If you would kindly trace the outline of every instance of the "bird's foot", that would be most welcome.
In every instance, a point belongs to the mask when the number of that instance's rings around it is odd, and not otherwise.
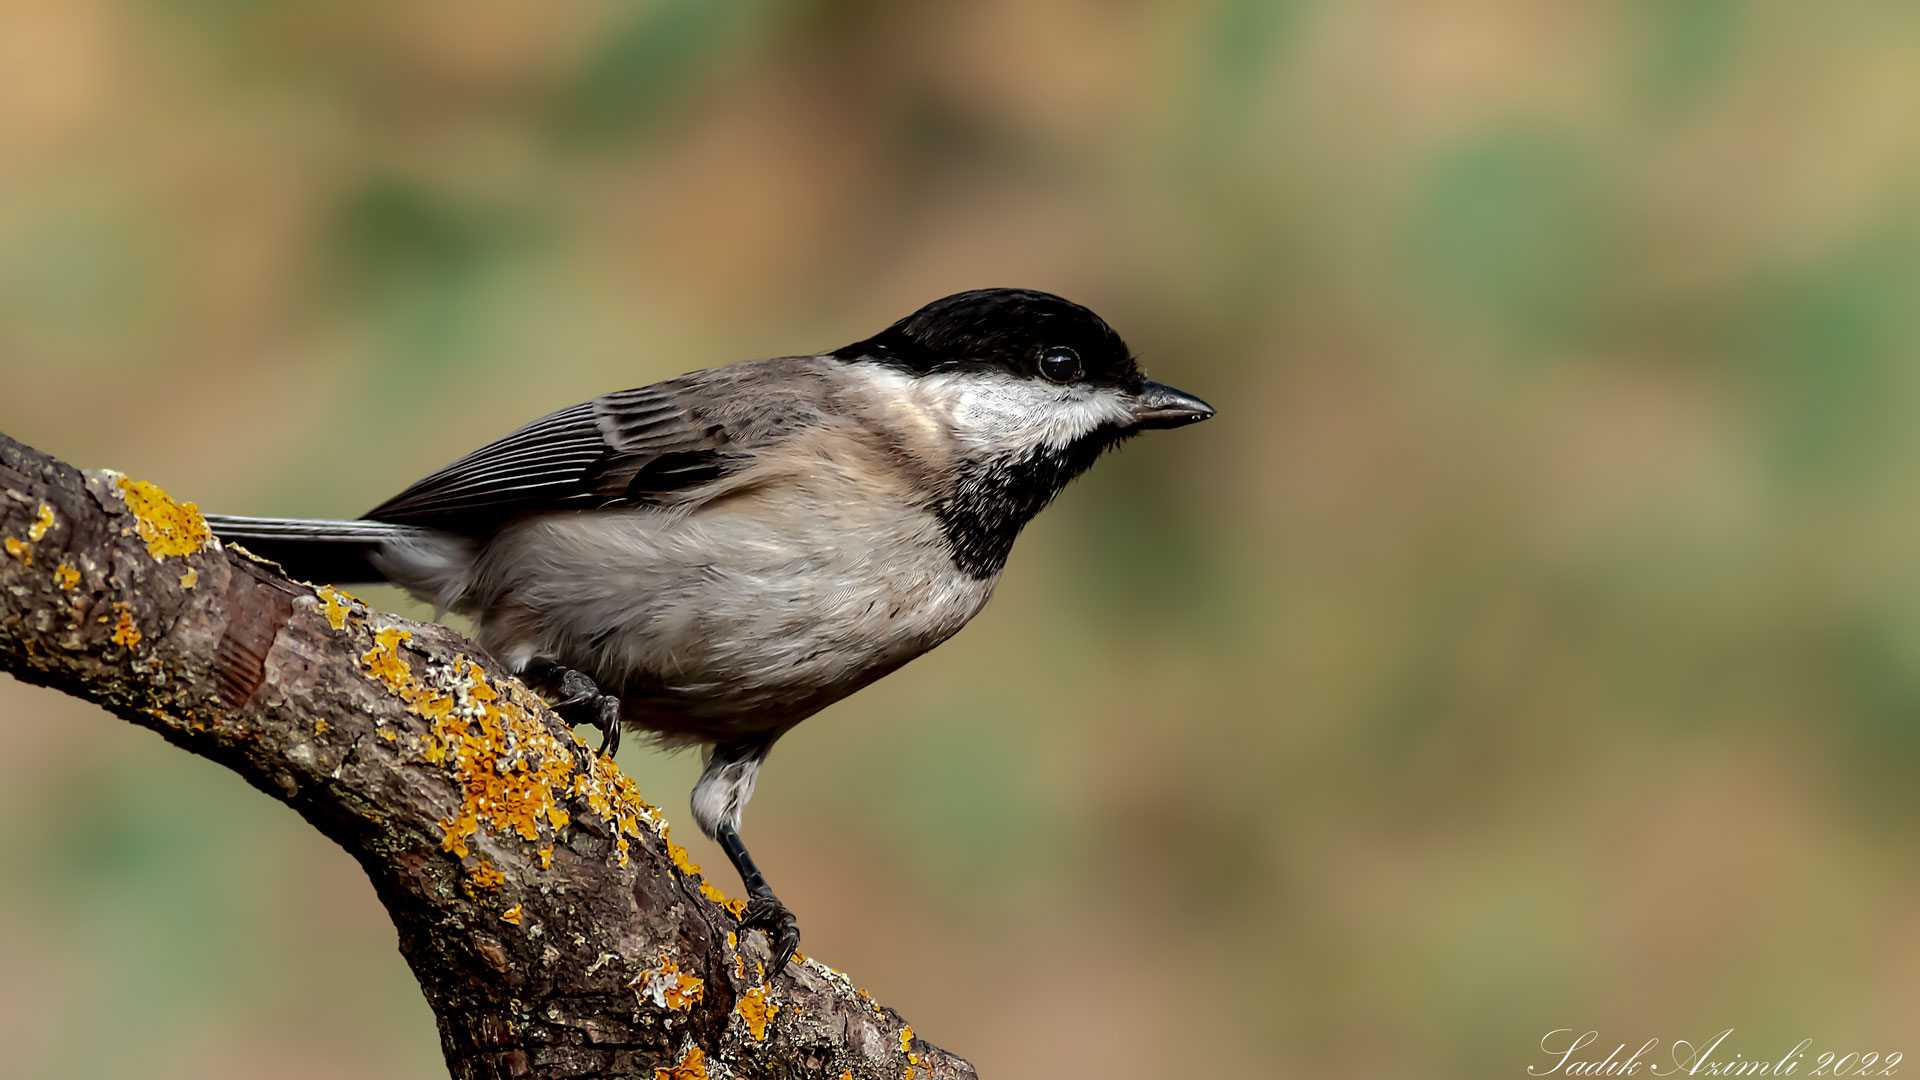
[[[755,894],[750,893],[748,906],[740,924],[741,931],[758,929],[764,932],[772,957],[765,976],[769,982],[779,975],[797,949],[800,939],[796,917],[770,890]]]
[[[621,735],[620,700],[617,696],[604,693],[589,675],[544,658],[536,658],[523,669],[522,674],[544,683],[555,695],[551,706],[571,723],[590,723],[602,732],[601,754],[610,756],[617,752]]]

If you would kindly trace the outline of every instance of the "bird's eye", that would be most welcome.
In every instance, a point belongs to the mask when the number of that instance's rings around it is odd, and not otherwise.
[[[1055,347],[1046,351],[1040,358],[1039,369],[1043,377],[1055,383],[1066,383],[1078,377],[1083,372],[1079,356],[1073,349],[1065,347]]]

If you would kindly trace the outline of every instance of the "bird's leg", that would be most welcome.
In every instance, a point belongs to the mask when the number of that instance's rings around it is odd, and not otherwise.
[[[521,675],[544,685],[557,696],[551,705],[571,722],[584,722],[573,718],[585,711],[584,721],[600,728],[603,737],[600,753],[610,756],[617,752],[621,733],[620,700],[617,696],[604,693],[590,676],[580,671],[566,667],[548,658],[536,656],[519,671]]]
[[[742,929],[760,929],[766,934],[772,958],[766,977],[770,980],[778,976],[797,949],[800,939],[796,917],[776,896],[757,867],[733,826],[722,822],[716,838],[739,874],[746,889],[749,902],[741,925]]]
[[[772,961],[766,977],[778,976],[796,949],[800,939],[794,914],[781,903],[750,856],[738,833],[740,816],[753,791],[760,766],[778,732],[750,736],[713,745],[708,752],[704,771],[693,792],[692,807],[697,825],[719,843],[740,876],[749,900],[741,929],[759,929],[766,933]]]

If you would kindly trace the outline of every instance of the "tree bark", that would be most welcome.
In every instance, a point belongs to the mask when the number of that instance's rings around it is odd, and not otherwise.
[[[108,472],[82,472],[0,434],[0,669],[93,702],[193,753],[221,763],[296,812],[358,860],[394,921],[403,953],[437,1018],[447,1064],[454,1078],[642,1077],[652,1080],[746,1077],[871,1080],[974,1078],[971,1065],[916,1038],[899,1017],[821,963],[797,958],[777,980],[764,980],[764,935],[736,932],[738,906],[705,881],[668,836],[666,822],[610,760],[593,755],[544,704],[456,631],[375,612],[346,594],[301,583],[211,537],[193,504],[176,504],[157,488]]]

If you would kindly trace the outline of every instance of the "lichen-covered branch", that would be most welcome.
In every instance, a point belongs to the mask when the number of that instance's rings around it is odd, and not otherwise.
[[[400,946],[437,1017],[444,1050],[454,1077],[641,1077],[650,1080],[745,1077],[869,1080],[972,1078],[970,1065],[915,1038],[903,1021],[816,960],[797,961],[769,984],[761,935],[735,933],[738,906],[705,880],[668,836],[666,822],[610,760],[596,757],[535,697],[452,629],[376,613],[343,592],[301,584],[213,539],[192,504],[179,505],[156,487],[108,472],[80,472],[0,434],[0,670],[98,703],[189,751],[222,763],[294,810],[360,861],[397,926]]]

